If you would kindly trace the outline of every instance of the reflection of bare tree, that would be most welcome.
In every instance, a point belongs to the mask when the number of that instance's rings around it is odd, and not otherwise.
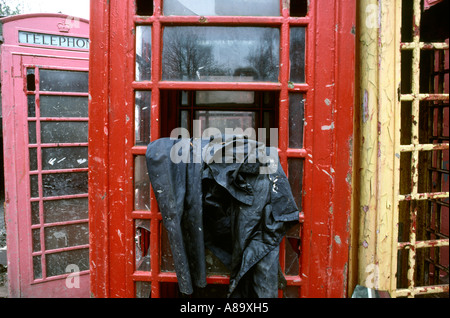
[[[192,30],[172,28],[166,30],[167,37],[164,38],[163,61],[163,79],[172,79],[195,80],[200,79],[200,73],[207,74],[217,73],[219,71],[214,61],[213,50],[212,45],[204,44],[201,42],[207,42]]]
[[[142,41],[142,57],[140,54],[136,54],[136,63],[138,68],[137,70],[137,74],[139,74],[139,80],[150,80],[151,78],[151,47],[150,43],[146,43],[145,41]]]
[[[278,69],[278,56],[279,56],[277,52],[278,48],[278,41],[273,41],[276,39],[274,35],[274,29],[268,29],[263,34],[258,42],[258,46],[252,49],[246,58],[252,67],[256,71],[258,75],[258,79],[273,81],[277,81]]]

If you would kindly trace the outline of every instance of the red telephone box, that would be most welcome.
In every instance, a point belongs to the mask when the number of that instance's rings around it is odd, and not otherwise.
[[[7,248],[9,291],[10,297],[86,297],[90,296],[89,285],[88,184],[88,68],[89,54],[88,21],[60,14],[28,14],[2,18],[4,40],[1,64],[5,183],[5,218],[7,229]]]
[[[351,196],[351,153],[352,149],[355,27],[355,2],[330,0],[196,1],[163,0],[145,1],[91,1],[91,25],[90,74],[89,183],[91,292],[97,297],[177,297],[177,281],[167,237],[146,170],[145,159],[146,146],[150,141],[169,136],[171,128],[184,127],[192,134],[192,120],[200,120],[206,127],[221,124],[244,128],[277,128],[279,156],[302,214],[301,225],[288,233],[288,239],[299,244],[298,251],[284,241],[280,247],[280,264],[287,281],[287,287],[279,292],[279,297],[346,297]],[[208,286],[200,296],[223,296],[229,281],[227,271],[212,257],[207,256]]]

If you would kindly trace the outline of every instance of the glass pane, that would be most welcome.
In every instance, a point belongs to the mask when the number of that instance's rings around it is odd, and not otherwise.
[[[137,26],[136,29],[136,81],[140,81],[151,80],[151,41],[152,31],[151,26]]]
[[[37,149],[35,148],[30,148],[29,151],[29,157],[30,171],[38,170],[37,169]]]
[[[255,100],[255,91],[196,91],[196,105],[229,105],[238,106],[241,104],[247,104],[243,106],[248,106],[248,104],[254,104]]]
[[[295,82],[301,83],[305,82],[305,27],[292,27],[290,31],[290,81]]]
[[[49,91],[72,92],[88,92],[88,72],[74,71],[50,70],[44,69],[40,69],[40,91]]]
[[[41,122],[41,143],[69,143],[88,142],[88,122]]]
[[[151,133],[150,135],[151,121],[151,91],[136,91],[135,96],[135,136],[136,140],[135,141],[136,145],[147,145],[150,141]]]
[[[40,95],[40,117],[88,117],[88,97],[78,96],[52,96]]]
[[[135,269],[139,271],[150,271],[150,262],[151,258],[150,253],[150,220],[139,219],[135,221],[135,242],[136,248],[135,252],[136,260],[135,265]]]
[[[47,276],[53,276],[65,274],[71,272],[71,270],[67,270],[68,265],[72,265],[70,268],[73,268],[73,264],[74,265],[77,266],[80,271],[89,270],[89,248],[85,248],[81,249],[74,250],[55,253],[47,254],[46,257]]]
[[[300,288],[297,286],[288,286],[282,291],[284,291],[283,296],[283,298],[299,298],[300,296]]]
[[[45,239],[45,249],[48,250],[69,247],[73,246],[89,244],[89,238],[88,223],[84,223],[80,224],[75,224],[56,226],[50,227],[46,227],[44,231]]]
[[[33,273],[34,279],[38,279],[42,278],[42,273],[41,260],[41,256],[39,255],[37,256],[33,256]]]
[[[229,275],[230,271],[209,249],[205,249],[205,258],[206,268],[207,274],[216,275],[214,274],[221,275]]]
[[[187,129],[189,132],[190,128],[190,121],[189,117],[190,117],[189,111],[185,110],[182,110],[180,116],[180,127],[183,128]]]
[[[32,225],[38,224],[40,223],[39,208],[39,202],[35,201],[34,202],[30,202],[31,204],[31,217]]]
[[[28,117],[34,117],[36,116],[35,101],[35,95],[27,95],[28,111]]]
[[[150,181],[149,179],[145,156],[136,156],[135,161],[135,174],[134,178],[135,192],[135,210],[145,210],[150,211]]]
[[[267,81],[274,82],[278,81],[279,63],[279,29],[259,27],[168,27],[164,28],[163,43],[162,80],[199,81]]]
[[[76,198],[74,199],[52,200],[43,202],[44,210],[44,223],[60,222],[71,221],[75,220],[88,219],[88,198]]]
[[[88,147],[50,147],[48,148],[42,148],[42,169],[45,170],[60,169],[83,168],[88,168]]]
[[[137,281],[135,284],[136,292],[135,297],[138,298],[150,298],[151,296],[151,282],[149,282]]]
[[[298,224],[290,229],[286,235],[285,252],[285,271],[284,271],[286,275],[299,275],[299,250],[298,246],[300,243],[300,225]]]
[[[39,197],[38,177],[37,175],[30,175],[30,189],[31,197]]]
[[[304,103],[303,94],[289,94],[289,148],[303,148],[303,139],[304,117]]]
[[[164,15],[181,15],[214,16],[280,16],[280,0],[229,0],[225,1],[221,0],[165,0],[163,10]]]
[[[194,112],[195,119],[201,121],[201,134],[203,134],[204,130],[208,128],[215,128],[219,130],[222,134],[225,134],[225,128],[235,129],[236,128],[242,128],[245,132],[245,129],[250,128],[256,129],[255,123],[256,121],[256,112],[240,111],[199,111]],[[255,138],[256,136],[251,137]]]
[[[302,211],[302,193],[303,171],[303,159],[292,158],[288,158],[288,177],[292,193],[296,202],[298,209]]]
[[[161,224],[160,229],[161,227],[161,232],[160,230],[161,236],[161,271],[164,272],[175,272],[175,268],[172,251],[171,250],[168,235],[168,233],[165,227]]]
[[[29,143],[30,144],[36,144],[37,141],[36,136],[36,122],[32,121],[29,121],[28,124]]]
[[[70,173],[50,174],[46,174],[42,175],[43,189],[43,193],[44,197],[78,194],[83,194],[88,193],[88,172],[79,172],[77,173]]]
[[[33,252],[36,252],[41,250],[40,237],[40,229],[32,229],[32,240]]]

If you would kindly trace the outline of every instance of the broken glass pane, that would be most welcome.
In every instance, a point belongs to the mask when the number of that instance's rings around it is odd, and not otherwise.
[[[260,81],[277,82],[279,70],[279,46],[280,32],[278,28],[258,27],[212,27],[190,26],[182,26],[178,27],[168,27],[164,28],[163,43],[162,80],[194,81],[221,81],[225,82],[234,81],[248,82],[253,81]]]
[[[163,11],[164,15],[213,16],[280,16],[280,0],[229,0],[225,1],[221,0],[165,0],[164,2]]]
[[[150,264],[151,259],[150,252],[150,220],[139,219],[135,221],[135,242],[136,248],[135,252],[136,260],[135,265],[135,269],[139,271],[150,271]]]

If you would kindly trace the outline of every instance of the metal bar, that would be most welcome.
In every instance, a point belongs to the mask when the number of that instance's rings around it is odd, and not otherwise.
[[[432,294],[449,292],[449,286],[448,284],[446,285],[422,286],[413,288],[414,289],[399,289],[394,291],[395,298],[396,297],[409,297],[415,295]]]
[[[425,248],[436,247],[449,246],[449,239],[439,239],[437,240],[417,241],[413,244],[410,242],[402,242],[398,243],[397,248],[398,249],[408,249],[413,247],[414,248]]]
[[[413,7],[413,41],[415,44],[412,54],[412,81],[411,86],[412,90],[412,94],[418,95],[420,91],[420,45],[420,21],[421,17],[420,4],[420,0],[414,0]],[[414,98],[412,102],[412,117],[411,134],[412,138],[411,143],[415,145],[419,145],[419,133],[420,103],[419,99]],[[411,188],[411,197],[417,196],[418,188],[419,162],[419,152],[416,148],[412,153],[411,160],[411,169],[412,173]],[[407,270],[408,287],[414,296],[414,290],[415,284],[414,277],[415,273],[416,257],[415,249],[410,247],[408,255],[408,272]],[[413,201],[410,205],[410,235],[409,240],[412,246],[415,246],[416,240],[417,203]]]
[[[400,44],[401,50],[411,50],[415,49],[418,45],[419,48],[423,50],[445,50],[449,49],[449,44],[444,42],[435,42],[429,43],[421,42],[418,44],[415,42],[404,42]]]
[[[449,94],[423,94],[419,93],[417,94],[411,93],[413,94],[402,94],[400,98],[401,101],[412,101],[416,100],[423,101],[448,101],[449,99]]]
[[[444,150],[449,149],[449,144],[447,143],[443,143],[441,144],[426,144],[406,145],[400,145],[399,150],[400,148],[400,152],[416,152],[425,151]]]
[[[419,200],[438,199],[444,199],[449,197],[449,192],[436,192],[432,193],[417,193],[413,194],[399,195],[398,198],[399,201],[410,201]]]

